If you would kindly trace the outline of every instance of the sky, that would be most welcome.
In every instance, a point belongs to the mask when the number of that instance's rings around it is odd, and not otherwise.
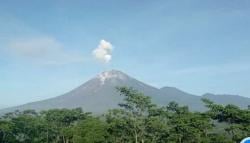
[[[192,94],[200,95],[207,93],[240,95],[250,98],[250,1],[246,0],[190,0],[186,1],[180,0],[159,0],[155,1],[149,0],[138,1],[132,0],[58,0],[12,0],[6,1],[0,0],[0,108],[17,105],[58,96],[80,85],[101,72],[113,69],[119,70],[144,82],[159,88],[165,86],[176,87]]]

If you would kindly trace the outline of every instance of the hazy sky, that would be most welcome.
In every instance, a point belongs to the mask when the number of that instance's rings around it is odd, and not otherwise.
[[[15,105],[56,96],[71,90],[104,70],[117,69],[157,87],[168,86],[173,86],[194,94],[200,95],[207,92],[220,94],[227,93],[250,97],[250,0],[159,0],[155,1],[151,0],[50,0],[0,0],[0,107]]]

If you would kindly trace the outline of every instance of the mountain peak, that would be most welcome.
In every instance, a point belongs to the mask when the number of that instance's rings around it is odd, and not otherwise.
[[[0,115],[4,113],[12,112],[16,110],[22,111],[27,109],[44,110],[59,108],[66,108],[70,109],[80,107],[85,111],[90,112],[97,114],[101,114],[105,112],[110,109],[117,108],[117,104],[123,102],[123,97],[119,95],[115,87],[119,87],[123,86],[132,87],[135,89],[152,98],[153,103],[163,106],[167,105],[169,102],[174,101],[181,105],[181,106],[188,105],[191,110],[197,111],[201,111],[205,110],[204,104],[200,100],[204,97],[192,95],[174,87],[164,87],[160,89],[151,86],[139,81],[132,77],[120,71],[116,70],[111,70],[109,71],[104,71],[80,86],[74,89],[69,92],[57,97],[41,101],[31,103],[15,107],[5,109],[0,111]],[[227,95],[221,96],[217,96],[207,96],[206,98],[215,102],[216,103],[225,105],[229,104],[233,104],[238,106],[245,109],[247,105],[250,105],[250,99],[238,96],[231,96]]]
[[[101,82],[101,84],[104,84],[106,80],[113,79],[118,79],[123,80],[128,78],[128,76],[124,73],[120,71],[116,70],[112,70],[108,71],[105,71],[99,74],[97,77]]]

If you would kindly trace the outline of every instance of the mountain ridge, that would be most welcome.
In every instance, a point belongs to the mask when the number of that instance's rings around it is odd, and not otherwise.
[[[207,98],[217,103],[224,104],[234,104],[242,108],[247,108],[248,105],[250,105],[250,98],[239,96],[235,96],[229,95],[230,99],[226,95],[218,96],[214,94],[205,94],[201,96],[196,95],[188,93],[179,89],[175,87],[170,87],[166,86],[161,88],[157,88],[148,84],[142,82],[118,70],[111,70],[109,71],[105,71],[99,74],[93,78],[82,84],[76,88],[62,95],[55,97],[39,101],[33,102],[18,106],[8,108],[0,110],[0,113],[4,113],[9,112],[16,110],[23,110],[30,109],[41,110],[45,110],[57,108],[73,108],[82,107],[84,111],[91,112],[98,114],[106,111],[113,108],[116,108],[118,103],[122,101],[123,98],[116,92],[115,87],[120,86],[125,86],[132,87],[137,90],[138,90],[146,95],[151,97],[153,102],[157,104],[162,106],[167,105],[170,101],[175,101],[181,105],[187,105],[191,110],[198,111],[202,111],[206,110],[200,98]]]

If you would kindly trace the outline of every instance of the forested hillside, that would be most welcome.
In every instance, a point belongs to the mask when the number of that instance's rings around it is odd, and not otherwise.
[[[180,106],[176,103],[172,102],[165,106],[159,107],[156,104],[152,103],[150,98],[131,88],[122,87],[117,89],[124,98],[123,102],[119,104],[119,108],[110,110],[106,113],[100,116],[95,116],[87,112],[80,108],[72,109],[56,109],[39,112],[33,110],[17,111],[6,114],[0,118],[0,143],[167,143],[237,143],[244,138],[250,135],[250,109],[241,109],[237,106],[231,105],[222,106],[214,103],[207,99],[203,99],[204,103],[209,110],[205,112],[190,112],[187,106]]]

